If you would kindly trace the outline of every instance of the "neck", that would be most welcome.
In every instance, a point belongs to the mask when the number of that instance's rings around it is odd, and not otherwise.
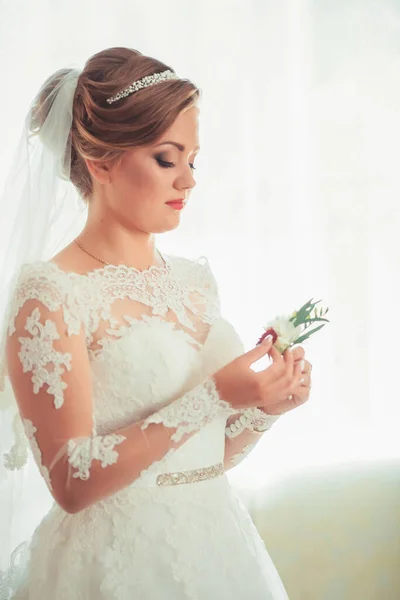
[[[135,231],[129,230],[121,224],[104,217],[98,218],[89,212],[88,220],[84,228],[78,236],[80,242],[86,250],[100,259],[108,263],[117,265],[122,264],[141,270],[146,269],[153,265],[161,265],[162,261],[156,249],[154,234],[137,230]]]

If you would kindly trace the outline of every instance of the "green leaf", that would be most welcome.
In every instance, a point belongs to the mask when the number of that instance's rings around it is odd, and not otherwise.
[[[322,324],[314,329],[296,339],[297,340],[293,343],[295,344],[299,344],[306,340],[307,339],[313,334],[324,327],[325,325],[326,324]]]
[[[308,325],[315,322],[329,322],[329,320],[328,319],[317,317],[319,318],[314,318],[307,322]]]
[[[312,302],[312,298],[311,300],[306,303],[305,303],[297,313],[296,317],[293,321],[294,325],[297,326],[304,323],[307,319],[309,319],[310,314],[315,307],[321,300],[316,301],[318,302]]]

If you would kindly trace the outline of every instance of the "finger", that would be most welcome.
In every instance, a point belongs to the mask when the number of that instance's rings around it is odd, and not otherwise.
[[[305,403],[306,400],[304,400],[300,396],[296,394],[292,394],[290,399],[289,397],[281,402],[277,406],[278,412],[281,413],[287,412],[296,408],[301,405]]]
[[[304,361],[304,365],[303,372],[304,373],[310,374],[312,369],[312,365],[311,364],[308,360],[305,359],[301,359]]]
[[[294,372],[295,365],[294,360],[293,352],[289,347],[283,354],[283,356],[286,368],[286,374],[289,375],[290,379],[292,379]]]
[[[281,353],[274,347],[276,346],[272,346],[269,352],[269,354],[274,363],[282,363],[283,361],[283,357]]]
[[[265,375],[270,378],[273,372],[275,380],[276,378],[280,379],[285,374],[286,368],[285,361],[280,351],[273,345],[269,352],[269,356],[272,362],[270,363],[264,371]]]
[[[309,388],[307,387],[301,386],[295,390],[294,395],[300,396],[299,397],[303,400],[301,401],[305,401],[308,399],[310,392]]]
[[[270,387],[271,395],[274,395],[275,389],[277,398],[281,398],[285,395],[288,396],[298,383],[298,378],[297,373],[299,370],[299,363],[294,363],[293,354],[292,350],[289,347],[280,357],[280,361],[275,368],[273,382],[267,382],[271,374],[270,367],[264,371],[262,375],[264,378],[264,383],[269,383]]]
[[[299,361],[294,364],[293,381],[293,383],[294,387],[295,387],[304,383],[304,379],[303,366],[302,361]]]
[[[305,404],[308,400],[310,395],[308,391],[306,392],[305,393],[304,391],[299,393],[293,394],[293,399],[297,407],[298,406]]]
[[[302,375],[301,379],[303,380],[301,384],[299,385],[302,387],[311,388],[311,377],[310,375],[303,372]]]
[[[305,351],[303,347],[301,346],[296,346],[292,348],[292,350],[294,357],[295,362],[303,359],[305,355]]]
[[[299,383],[299,385],[294,388],[291,392],[291,394],[300,394],[305,395],[310,393],[311,389],[311,383],[310,383],[304,382],[306,383]]]
[[[262,343],[256,346],[251,350],[245,353],[246,358],[249,366],[263,357],[268,354],[273,346],[273,340],[272,336],[267,336]]]

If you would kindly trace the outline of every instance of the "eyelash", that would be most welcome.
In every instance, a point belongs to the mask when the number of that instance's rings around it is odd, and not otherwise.
[[[166,161],[162,159],[159,157],[156,158],[156,159],[159,165],[164,168],[171,168],[175,166],[176,165],[172,162]],[[193,163],[189,163],[190,168],[193,170],[197,169],[196,168]]]

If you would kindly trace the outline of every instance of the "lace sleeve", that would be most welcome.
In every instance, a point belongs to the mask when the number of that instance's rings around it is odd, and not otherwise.
[[[249,408],[241,411],[230,417],[227,421],[225,432],[225,457],[224,462],[227,469],[237,465],[245,459],[258,443],[263,433],[271,428],[280,415],[269,415],[257,408]]]
[[[93,423],[91,373],[84,333],[71,291],[42,278],[31,282],[29,290],[19,289],[14,303],[7,344],[7,357],[9,376],[19,408],[20,417],[40,471],[56,501],[68,512],[76,512],[130,484],[154,462],[160,460],[169,450],[182,444],[194,433],[212,420],[221,408],[233,412],[219,396],[212,378],[207,379],[194,389],[142,421],[106,435],[97,435]]]

